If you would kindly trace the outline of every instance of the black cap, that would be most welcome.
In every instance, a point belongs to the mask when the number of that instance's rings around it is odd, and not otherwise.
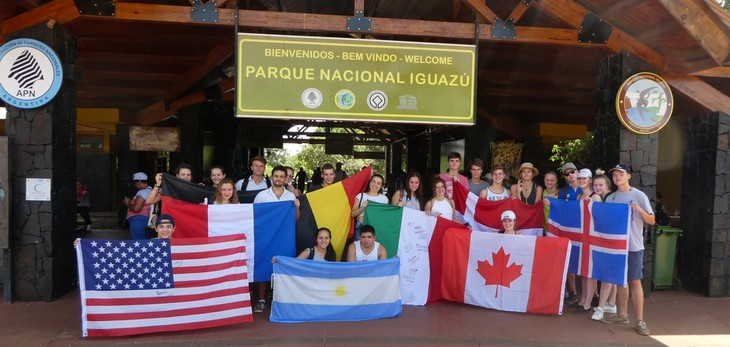
[[[168,214],[161,214],[157,219],[155,224],[156,226],[162,224],[172,224],[174,227],[175,223],[175,222],[172,216]]]
[[[615,170],[626,171],[624,172],[630,173],[633,171],[630,165],[620,164],[620,163],[618,164],[609,170],[609,173],[613,172]]]

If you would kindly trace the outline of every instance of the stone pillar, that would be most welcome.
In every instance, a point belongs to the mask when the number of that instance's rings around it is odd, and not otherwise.
[[[69,291],[76,281],[75,253],[73,247],[73,241],[76,224],[75,182],[76,168],[75,134],[76,116],[76,83],[81,71],[74,66],[76,55],[76,39],[60,25],[48,25],[44,23],[7,36],[7,41],[21,37],[36,39],[52,47],[64,65],[64,80],[60,91],[51,102],[39,108],[31,109],[7,108],[7,134],[11,144],[10,155],[14,164],[11,172],[12,188],[11,247],[13,256],[12,275],[13,298],[22,301],[49,301]],[[25,182],[27,178],[51,178],[51,201],[26,201],[26,189]]]
[[[618,163],[629,164],[633,169],[630,185],[642,191],[651,199],[655,197],[658,155],[658,134],[644,135],[636,134],[628,130],[619,122],[615,107],[615,98],[623,81],[636,73],[643,71],[654,71],[651,67],[625,51],[604,59],[600,62],[598,82],[595,98],[596,106],[598,112],[596,120],[595,137],[594,164],[598,167],[609,169]],[[645,297],[650,294],[652,271],[653,247],[651,243],[652,237],[652,228],[647,226],[644,236],[645,245],[644,258],[644,287]]]
[[[686,146],[683,161],[682,196],[681,216],[682,220],[683,236],[678,239],[679,255],[679,277],[684,288],[712,297],[730,296],[730,216],[730,152],[729,141],[730,117],[724,114],[713,113],[692,117],[688,120],[685,129],[685,140]]]

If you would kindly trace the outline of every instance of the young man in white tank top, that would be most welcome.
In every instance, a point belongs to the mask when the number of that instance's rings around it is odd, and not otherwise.
[[[373,226],[365,224],[360,228],[360,239],[349,245],[347,252],[347,261],[350,262],[370,261],[387,259],[387,251],[385,247],[376,241],[375,230]]]

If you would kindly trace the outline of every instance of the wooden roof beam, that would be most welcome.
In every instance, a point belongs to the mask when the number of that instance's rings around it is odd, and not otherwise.
[[[477,15],[481,17],[489,23],[492,24],[498,19],[502,20],[485,4],[484,0],[462,0],[466,5],[474,11]]]
[[[75,5],[73,0],[55,0],[22,13],[14,17],[4,20],[0,28],[0,36],[4,38],[7,34],[12,33],[37,24],[53,20],[60,24],[67,24],[81,17],[78,10]]]
[[[707,4],[701,4],[696,0],[658,0],[675,19],[695,40],[712,58],[719,65],[730,65],[730,38],[727,34],[725,29],[720,26],[708,12]]]
[[[647,63],[664,71],[666,62],[663,56],[649,47],[637,40],[629,34],[614,26],[606,46],[614,53],[624,50],[629,51]],[[544,10],[547,14],[575,28],[580,28],[585,17],[590,11],[579,4],[571,0],[543,0],[536,5]]]
[[[673,89],[678,91],[685,95],[706,111],[711,112],[720,111],[726,114],[730,114],[730,96],[719,91],[696,76],[682,74],[666,71],[661,75]]]
[[[730,67],[714,67],[712,68],[707,69],[700,71],[696,71],[690,75],[709,77],[730,78]]]
[[[528,3],[530,4],[525,4],[525,2],[524,1],[520,1],[510,14],[508,18],[508,20],[512,19],[514,23],[517,23],[532,4],[532,2]]]

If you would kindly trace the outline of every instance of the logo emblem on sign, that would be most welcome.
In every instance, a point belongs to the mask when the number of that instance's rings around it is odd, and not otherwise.
[[[316,88],[306,88],[301,95],[301,101],[304,106],[310,109],[316,109],[322,104],[323,100],[323,96],[320,90]]]
[[[335,103],[340,109],[347,110],[353,107],[356,101],[355,96],[352,91],[346,89],[342,89],[337,92],[335,96]]]
[[[63,77],[63,70],[59,57],[49,46],[39,41],[31,39],[17,39],[8,42],[0,47],[0,98],[11,106],[26,109],[35,108],[45,105],[53,99],[60,89]]]
[[[659,76],[655,74],[647,72],[640,72],[628,78],[620,87],[616,97],[616,110],[620,121],[630,130],[639,134],[650,134],[658,131],[667,124],[671,116],[673,108],[673,97],[669,85]]]
[[[388,97],[383,91],[379,90],[374,90],[368,94],[367,101],[368,107],[372,110],[378,112],[383,110],[387,107],[388,103]]]

